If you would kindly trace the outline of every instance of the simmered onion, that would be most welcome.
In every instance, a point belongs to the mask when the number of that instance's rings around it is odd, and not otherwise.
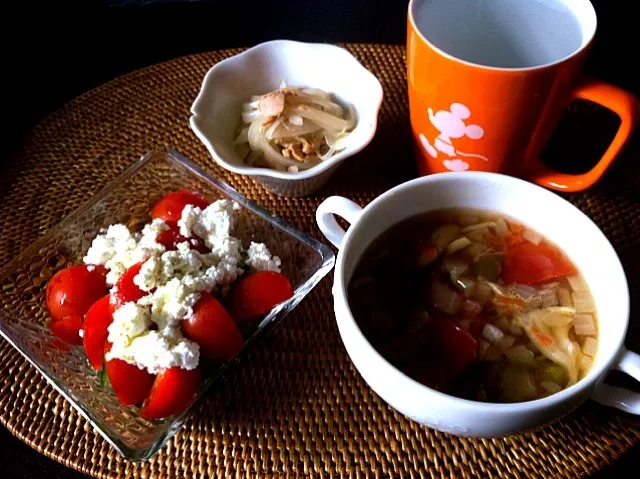
[[[503,339],[504,335],[502,330],[490,323],[485,325],[482,331],[482,337],[486,340],[491,343],[497,343]]]
[[[536,368],[536,363],[534,353],[523,345],[519,345],[505,351],[505,355],[510,362],[529,368]]]
[[[307,169],[329,158],[346,147],[346,141],[350,133],[356,127],[356,113],[354,108],[350,105],[345,108],[332,100],[329,94],[318,89],[302,89],[284,86],[279,89],[258,97],[251,97],[251,101],[242,105],[242,122],[249,125],[241,128],[234,142],[238,152],[247,164],[270,167],[278,170],[294,172]],[[247,153],[241,147],[248,142],[252,151]]]

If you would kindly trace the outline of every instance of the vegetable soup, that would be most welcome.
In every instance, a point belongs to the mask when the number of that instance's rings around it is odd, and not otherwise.
[[[379,353],[410,377],[430,387],[461,398],[490,402],[517,402],[537,399],[556,393],[580,380],[589,370],[597,349],[597,327],[595,303],[583,278],[561,250],[538,233],[509,218],[489,212],[469,209],[431,211],[397,223],[374,241],[364,254],[350,282],[348,291],[350,308],[362,331]]]

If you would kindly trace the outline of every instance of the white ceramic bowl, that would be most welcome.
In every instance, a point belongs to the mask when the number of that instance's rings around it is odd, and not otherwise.
[[[625,349],[623,344],[629,320],[629,292],[623,269],[613,248],[604,235],[590,219],[567,201],[540,187],[515,178],[497,174],[464,172],[438,174],[413,180],[392,189],[376,199],[364,209],[343,197],[330,197],[318,207],[317,221],[324,235],[340,249],[336,265],[333,289],[335,313],[341,337],[353,363],[372,389],[394,408],[415,421],[448,433],[472,436],[501,436],[533,428],[562,416],[590,397],[604,404],[616,407],[632,414],[640,414],[640,394],[603,384],[604,377],[611,368],[620,369],[640,380],[640,356]],[[591,369],[586,376],[576,384],[554,395],[533,401],[511,404],[484,403],[460,399],[431,389],[406,376],[383,358],[369,343],[358,327],[347,303],[347,286],[365,249],[379,234],[403,219],[426,211],[456,207],[470,207],[496,211],[517,219],[541,233],[565,251],[583,274],[595,299],[600,320],[598,351]],[[334,214],[345,218],[351,225],[346,234],[336,221]]]
[[[346,49],[326,44],[312,44],[281,40],[263,43],[218,63],[209,70],[204,79],[200,92],[191,108],[190,125],[197,136],[205,145],[214,159],[219,165],[232,172],[250,176],[278,195],[291,196],[304,196],[316,191],[327,181],[343,160],[360,151],[371,141],[375,133],[378,114],[383,96],[382,88],[376,77],[365,68]],[[246,166],[233,148],[234,134],[239,125],[242,105],[253,95],[263,94],[278,89],[283,81],[292,86],[320,88],[333,95],[344,104],[352,104],[357,112],[358,124],[349,137],[346,148],[313,168],[296,173],[276,171],[272,169]]]

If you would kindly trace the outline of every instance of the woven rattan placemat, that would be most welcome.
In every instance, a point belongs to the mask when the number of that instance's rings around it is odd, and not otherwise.
[[[0,339],[0,421],[35,449],[71,467],[100,478],[283,477],[572,477],[598,470],[640,441],[640,419],[590,402],[557,423],[534,432],[503,439],[487,440],[460,438],[440,433],[409,421],[390,408],[370,390],[352,366],[341,343],[332,312],[329,277],[322,282],[287,320],[208,396],[182,430],[151,461],[133,464],[123,460],[51,386],[7,343]],[[188,127],[189,108],[209,66],[240,50],[229,50],[190,56],[136,71],[80,96],[37,126],[0,179],[0,267],[86,200],[149,149],[173,147],[298,228],[319,238],[314,219],[315,208],[329,194],[343,194],[363,204],[415,174],[408,124],[403,46],[349,45],[349,49],[380,79],[386,92],[376,139],[364,152],[347,162],[325,188],[312,197],[289,199],[274,196],[248,178],[233,175],[217,167]],[[640,196],[638,164],[630,159],[638,153],[626,153],[606,179],[590,192],[572,195],[568,199],[592,217],[610,238],[625,265],[632,292],[632,310],[640,311]],[[638,350],[640,334],[638,317],[632,323],[626,346]]]

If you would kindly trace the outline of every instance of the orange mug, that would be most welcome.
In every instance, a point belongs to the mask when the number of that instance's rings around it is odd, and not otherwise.
[[[624,146],[638,121],[640,102],[631,94],[614,86],[597,80],[580,78],[580,70],[596,30],[596,13],[588,0],[410,0],[408,15],[407,69],[410,114],[420,174],[467,170],[501,172],[525,177],[543,186],[560,191],[579,191],[589,187],[601,177]],[[538,156],[568,103],[579,98],[595,102],[615,112],[622,120],[614,139],[598,163],[587,173],[574,175],[557,172],[543,165]]]

